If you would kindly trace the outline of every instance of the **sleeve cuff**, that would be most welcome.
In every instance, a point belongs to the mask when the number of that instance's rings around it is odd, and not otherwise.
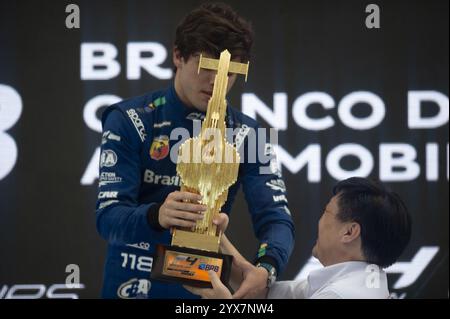
[[[162,205],[158,203],[154,203],[156,204],[151,205],[147,213],[149,226],[150,225],[154,230],[159,231],[165,231],[166,229],[161,226],[159,222],[159,209],[161,206]]]
[[[278,275],[279,273],[279,269],[276,261],[273,257],[265,255],[255,260],[254,265],[255,265],[258,263],[267,263],[271,265],[276,269]]]

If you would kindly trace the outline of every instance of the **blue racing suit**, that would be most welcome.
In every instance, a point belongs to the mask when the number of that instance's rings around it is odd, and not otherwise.
[[[108,243],[108,248],[104,272],[102,298],[198,298],[182,287],[182,285],[151,280],[150,276],[156,244],[170,245],[171,239],[170,231],[162,228],[158,221],[159,208],[169,193],[179,190],[180,180],[176,173],[176,164],[171,159],[172,148],[180,147],[181,141],[193,136],[193,123],[204,118],[205,114],[195,109],[185,106],[178,97],[172,84],[168,89],[122,101],[107,108],[102,115],[103,130],[100,161],[98,196],[96,207],[96,225],[99,233]],[[227,201],[221,210],[229,215],[234,198],[241,184],[247,201],[255,233],[261,245],[255,260],[273,264],[279,273],[283,270],[293,249],[294,239],[294,227],[287,204],[284,183],[276,165],[273,148],[269,143],[264,143],[264,152],[272,159],[266,164],[258,160],[251,162],[247,152],[249,145],[248,139],[251,134],[258,134],[256,121],[227,105],[226,126],[239,132],[232,141],[244,157],[239,167],[238,181],[229,189]],[[173,128],[183,128],[190,136],[170,136]],[[261,173],[263,168],[269,168],[269,172]]]

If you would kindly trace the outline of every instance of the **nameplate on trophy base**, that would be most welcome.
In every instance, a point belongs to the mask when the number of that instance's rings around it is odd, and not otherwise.
[[[152,279],[185,284],[197,287],[208,288],[212,288],[208,273],[211,270],[216,272],[218,276],[225,285],[228,285],[231,270],[232,260],[233,256],[218,253],[188,248],[184,247],[157,245],[151,277]]]

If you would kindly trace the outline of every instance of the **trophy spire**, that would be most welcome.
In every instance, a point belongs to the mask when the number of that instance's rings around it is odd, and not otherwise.
[[[245,82],[247,79],[249,63],[245,64],[231,61],[231,55],[227,49],[221,52],[219,60],[216,59],[206,58],[201,54],[199,59],[198,72],[199,73],[201,69],[218,70],[215,78],[213,92],[208,104],[207,113],[204,121],[201,128],[218,128],[224,137],[225,131],[226,99],[228,80],[228,73],[235,73],[245,75]]]

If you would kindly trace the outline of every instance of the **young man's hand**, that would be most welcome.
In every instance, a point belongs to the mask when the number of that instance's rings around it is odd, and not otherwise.
[[[213,287],[214,288],[200,288],[189,286],[183,285],[184,288],[194,294],[200,296],[204,299],[232,299],[232,294],[220,280],[220,279],[214,271],[209,271],[208,274]]]
[[[158,219],[159,223],[163,228],[168,229],[173,226],[186,227],[191,227],[195,226],[197,220],[203,219],[204,213],[207,209],[207,205],[194,204],[202,199],[201,195],[188,192],[175,191],[169,194],[164,202],[159,209],[159,214]]]

